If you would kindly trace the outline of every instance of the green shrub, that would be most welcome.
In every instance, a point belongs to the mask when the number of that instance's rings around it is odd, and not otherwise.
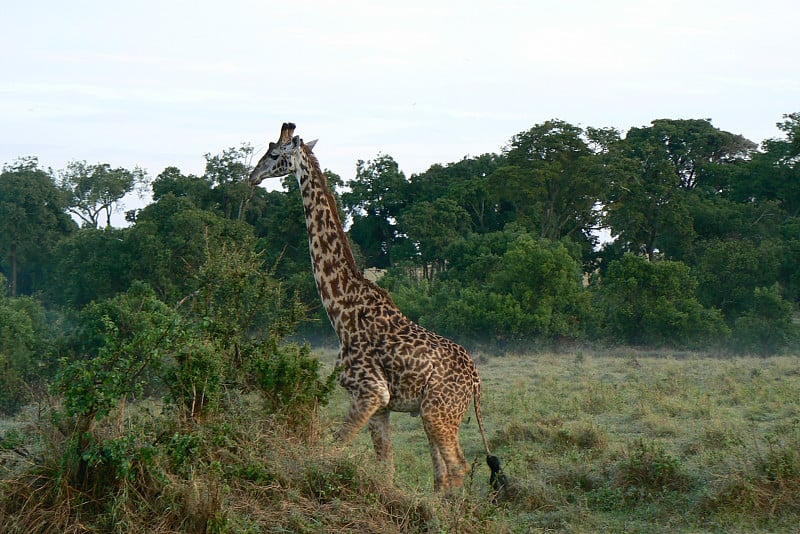
[[[189,417],[197,417],[205,411],[214,411],[219,405],[225,390],[227,369],[225,359],[221,357],[222,351],[210,340],[187,333],[180,345],[176,347],[169,361],[165,364],[161,375],[169,391],[167,401],[185,410]]]
[[[779,285],[776,284],[768,288],[756,288],[753,296],[752,307],[736,320],[732,335],[733,349],[738,353],[750,353],[766,355],[778,353],[797,341],[798,337],[798,327],[792,323],[793,304],[782,297]]]
[[[122,399],[129,396],[141,396],[146,384],[152,380],[161,363],[163,356],[171,351],[176,337],[179,320],[175,313],[157,298],[153,290],[145,284],[135,283],[128,291],[106,301],[92,304],[82,311],[75,346],[80,352],[71,360],[65,358],[55,384],[56,390],[64,395],[64,408],[68,415],[86,418],[87,429],[94,418],[102,418]]]
[[[41,304],[31,297],[22,297],[10,298],[0,289],[0,414],[13,415],[26,403],[33,400],[33,392],[39,389],[53,376],[52,346],[56,337],[52,323],[56,322],[53,317],[49,317]],[[0,274],[0,288],[5,287],[5,278]]]
[[[728,333],[721,314],[716,310],[705,308],[700,304],[695,295],[697,284],[686,265],[681,262],[671,261],[649,262],[646,258],[628,253],[618,260],[612,262],[603,278],[598,292],[599,304],[605,319],[606,335],[616,341],[637,345],[700,347],[724,339]]]
[[[311,355],[310,347],[287,344],[259,354],[252,361],[254,381],[264,396],[268,410],[288,416],[293,425],[297,427],[307,425],[311,416],[316,414],[316,409],[327,404],[337,382],[338,370],[335,370],[324,380],[319,377],[321,368],[319,360]]]
[[[582,286],[581,266],[564,244],[536,237],[518,230],[485,235],[455,242],[450,253],[454,258],[450,268],[431,284],[401,279],[396,274],[388,280],[399,307],[424,326],[458,339],[508,341],[541,339],[578,338],[584,335],[584,322],[591,313],[589,295]],[[464,249],[474,250],[475,256],[467,256]]]
[[[641,440],[637,440],[630,446],[628,451],[617,464],[614,480],[616,486],[623,489],[626,495],[641,498],[651,498],[655,495],[665,492],[674,491],[684,491],[692,487],[692,480],[683,472],[680,461],[666,452],[656,444]]]

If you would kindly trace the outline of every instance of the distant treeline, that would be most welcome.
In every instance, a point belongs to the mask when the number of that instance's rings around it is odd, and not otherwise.
[[[609,128],[584,128],[553,119],[513,136],[504,150],[433,167],[407,178],[393,158],[385,153],[357,164],[355,176],[347,182],[329,172],[356,255],[363,267],[387,270],[382,282],[410,318],[463,342],[519,343],[598,342],[772,353],[793,348],[797,341],[797,325],[791,321],[800,297],[800,113],[792,113],[777,125],[785,136],[757,145],[739,135],[716,129],[709,120],[659,120],[623,133]],[[253,149],[247,145],[206,156],[206,173],[196,177],[169,166],[152,180],[145,172],[77,161],[57,172],[39,167],[36,157],[5,164],[0,179],[0,270],[5,290],[0,301],[0,366],[26,368],[21,375],[52,367],[59,357],[74,357],[58,334],[76,329],[80,312],[143,285],[171,309],[192,298],[211,258],[232,253],[255,254],[287,303],[296,297],[307,311],[306,332],[330,335],[311,276],[302,207],[294,178],[285,178],[283,190],[251,189],[246,181]],[[149,187],[153,192],[153,203],[126,214],[127,228],[110,227],[111,215],[126,194]]]

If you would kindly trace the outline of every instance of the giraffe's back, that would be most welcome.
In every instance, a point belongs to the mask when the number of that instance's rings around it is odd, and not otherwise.
[[[417,413],[424,399],[441,397],[457,404],[467,406],[480,382],[476,366],[466,350],[454,342],[428,330],[400,314],[391,321],[392,325],[381,335],[380,347],[377,351],[390,393],[390,410]]]

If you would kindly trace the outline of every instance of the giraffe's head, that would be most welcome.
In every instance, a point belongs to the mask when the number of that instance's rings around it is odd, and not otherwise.
[[[258,185],[262,181],[267,178],[282,177],[294,173],[297,167],[300,150],[304,143],[300,137],[293,135],[296,126],[292,123],[283,123],[278,143],[270,142],[267,151],[250,174],[249,181],[252,186]],[[316,142],[311,142],[307,146],[312,147]]]

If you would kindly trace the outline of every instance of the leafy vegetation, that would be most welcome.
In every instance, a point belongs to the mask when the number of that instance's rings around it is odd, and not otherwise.
[[[790,393],[800,388],[800,364],[796,357],[719,359],[699,353],[625,350],[618,352],[523,353],[479,358],[486,391],[483,402],[493,448],[502,458],[512,486],[496,506],[491,502],[479,433],[474,422],[466,422],[461,432],[466,455],[474,463],[463,492],[442,499],[433,494],[426,440],[418,419],[399,414],[393,416],[397,470],[394,484],[378,469],[366,432],[347,448],[336,445],[330,436],[349,401],[344,391],[336,390],[329,406],[307,421],[300,433],[285,419],[266,409],[258,393],[224,394],[217,411],[199,420],[178,419],[170,406],[149,400],[117,405],[92,431],[94,438],[82,455],[88,475],[81,484],[67,475],[74,445],[65,429],[33,414],[20,415],[1,430],[0,532],[198,532],[324,531],[343,532],[494,532],[541,531],[630,532],[794,532],[800,512],[800,430],[797,423],[800,405]],[[332,350],[319,357],[326,371],[334,363]]]
[[[800,204],[798,197],[798,113],[778,124],[786,137],[766,140],[760,148],[743,137],[715,128],[708,119],[660,119],[622,134],[614,129],[576,126],[554,118],[515,135],[501,153],[462,159],[407,178],[390,154],[359,162],[345,189],[341,178],[329,172],[357,257],[364,268],[389,269],[386,282],[412,319],[469,343],[557,343],[565,341],[619,343],[644,346],[709,347],[770,354],[792,349],[798,341],[796,323],[791,320],[800,299]],[[196,278],[210,254],[223,248],[245,247],[260,254],[284,295],[298,298],[308,314],[301,328],[306,334],[331,338],[310,273],[302,208],[292,178],[284,180],[284,190],[251,189],[245,181],[253,148],[247,145],[207,156],[203,176],[186,175],[170,166],[151,181],[143,170],[112,169],[108,164],[72,163],[57,173],[39,168],[35,157],[4,166],[0,186],[0,270],[7,278],[11,296],[36,295],[46,310],[67,314],[126,291],[136,281],[147,283],[170,307],[196,290]],[[127,214],[128,228],[110,228],[110,218],[125,193],[152,186],[153,203]],[[777,325],[768,336],[757,333],[766,324]]]
[[[660,120],[622,132],[550,120],[515,135],[501,152],[466,158],[407,178],[389,154],[359,162],[349,184],[329,172],[357,259],[363,267],[382,270],[382,283],[409,317],[462,343],[505,355],[525,347],[525,356],[480,357],[494,443],[515,483],[499,506],[492,505],[479,468],[463,493],[441,500],[430,495],[429,456],[416,420],[398,419],[397,487],[376,471],[366,444],[342,450],[329,437],[347,399],[336,389],[330,354],[320,358],[302,339],[331,340],[309,267],[303,210],[291,177],[275,192],[246,184],[252,148],[247,145],[210,155],[202,177],[166,167],[152,182],[145,172],[77,161],[54,173],[30,157],[3,166],[0,185],[0,413],[14,417],[0,431],[0,532],[197,532],[316,531],[465,531],[590,530],[598,531],[791,530],[799,514],[797,360],[780,355],[797,353],[800,283],[800,114],[792,113],[778,125],[785,136],[756,145],[705,120]],[[125,194],[151,188],[154,202],[126,214],[127,227],[110,226]],[[474,429],[466,428],[464,443],[480,443]],[[547,356],[549,349],[574,351]]]

